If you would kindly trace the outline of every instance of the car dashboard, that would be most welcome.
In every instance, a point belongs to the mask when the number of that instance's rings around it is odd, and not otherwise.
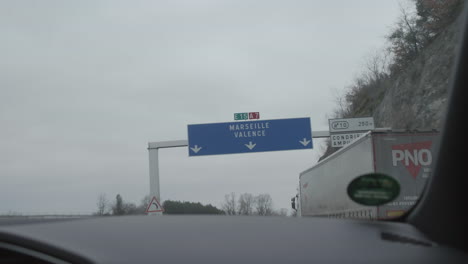
[[[32,258],[37,263],[467,263],[468,257],[465,252],[435,244],[409,224],[401,223],[343,219],[239,216],[203,216],[138,216],[104,217],[49,223],[40,223],[0,226],[0,251],[5,256],[0,256],[0,263],[31,263]]]

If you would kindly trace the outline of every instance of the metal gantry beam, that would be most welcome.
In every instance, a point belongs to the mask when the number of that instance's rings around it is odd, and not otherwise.
[[[181,147],[188,146],[188,140],[176,140],[174,141],[167,141],[153,142],[149,142],[148,145],[148,149],[170,148],[175,147]]]

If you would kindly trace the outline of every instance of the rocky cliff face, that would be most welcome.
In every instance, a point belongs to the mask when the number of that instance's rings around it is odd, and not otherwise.
[[[459,17],[432,41],[408,67],[400,75],[384,80],[373,89],[364,91],[355,103],[356,109],[346,117],[354,117],[373,116],[376,127],[385,128],[412,130],[424,130],[441,129],[447,105],[451,76],[454,70],[454,66],[463,18]],[[319,161],[330,155],[340,148],[333,148],[329,145]]]
[[[453,72],[453,67],[461,30],[462,18],[460,17],[444,31],[428,46],[424,49],[416,60],[404,71],[398,77],[394,78],[385,90],[383,97],[374,110],[373,114],[377,127],[390,127],[394,129],[440,129],[441,127],[447,103],[450,79]]]

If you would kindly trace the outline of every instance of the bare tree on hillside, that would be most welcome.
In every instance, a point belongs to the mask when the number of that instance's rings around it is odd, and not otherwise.
[[[366,80],[368,84],[375,82],[384,78],[388,76],[390,70],[389,69],[391,61],[391,51],[386,49],[376,51],[368,56],[365,60],[364,65],[364,75]]]

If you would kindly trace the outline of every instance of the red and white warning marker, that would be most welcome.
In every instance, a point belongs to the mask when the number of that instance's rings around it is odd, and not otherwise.
[[[154,195],[146,210],[146,213],[160,212],[164,212],[164,210],[155,196]]]

